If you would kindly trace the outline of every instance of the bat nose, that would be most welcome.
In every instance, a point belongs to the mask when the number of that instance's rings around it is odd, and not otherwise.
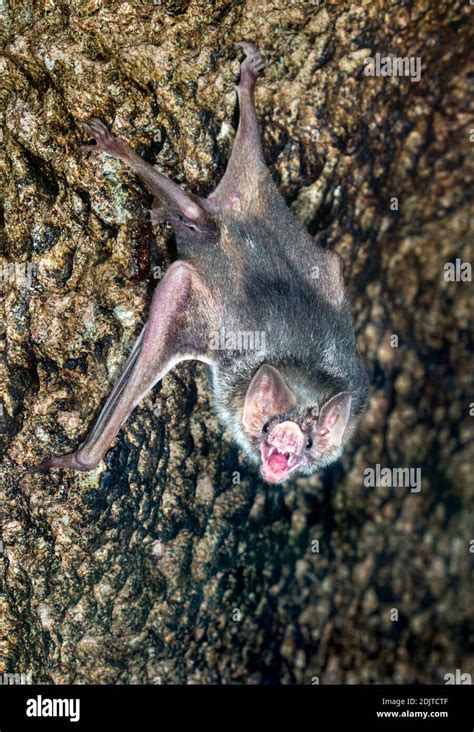
[[[275,425],[269,437],[269,444],[285,452],[292,453],[300,452],[304,444],[304,436],[301,430],[297,424],[291,421],[285,421],[285,422]]]

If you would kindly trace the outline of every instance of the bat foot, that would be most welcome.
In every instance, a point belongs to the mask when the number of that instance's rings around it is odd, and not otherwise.
[[[125,142],[113,136],[106,126],[99,119],[93,118],[87,123],[81,123],[82,128],[94,139],[95,145],[82,145],[79,149],[83,152],[104,152],[115,157],[122,158],[127,155],[128,148]]]
[[[254,44],[247,42],[240,42],[236,44],[243,49],[246,57],[242,63],[241,62],[239,88],[245,88],[249,89],[253,87],[256,79],[261,73],[265,67],[265,60],[259,50]]]
[[[26,470],[23,475],[29,475],[37,473],[45,473],[51,469],[67,468],[71,468],[78,471],[85,472],[91,470],[96,466],[92,464],[87,464],[83,462],[77,457],[77,453],[72,453],[61,456],[57,456],[45,461]]]

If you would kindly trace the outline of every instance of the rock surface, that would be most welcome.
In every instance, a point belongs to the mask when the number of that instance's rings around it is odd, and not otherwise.
[[[445,263],[469,260],[470,190],[472,186],[472,65],[468,62],[470,7],[468,2],[413,0],[212,2],[179,0],[112,2],[9,1],[3,27],[2,75],[4,218],[1,255],[0,574],[0,671],[32,672],[34,681],[97,683],[362,683],[443,682],[445,672],[474,671],[471,571],[472,565],[472,361],[469,357],[470,283],[444,280]],[[176,368],[134,412],[101,466],[91,474],[58,473],[19,479],[23,469],[49,454],[68,452],[80,443],[112,386],[145,316],[155,283],[173,256],[173,238],[164,226],[153,229],[145,216],[150,198],[132,174],[111,157],[82,157],[80,121],[99,116],[146,158],[193,192],[209,194],[225,170],[236,123],[237,40],[254,40],[269,60],[256,95],[268,161],[284,196],[313,234],[344,257],[360,345],[374,384],[370,404],[354,442],[339,464],[313,478],[275,489],[260,482],[215,422],[204,369],[188,363]],[[422,58],[422,79],[365,76],[365,59],[378,53]],[[365,469],[376,466],[421,468],[422,490],[364,484]]]

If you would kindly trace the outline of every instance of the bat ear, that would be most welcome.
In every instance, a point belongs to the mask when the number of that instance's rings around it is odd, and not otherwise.
[[[265,423],[273,417],[291,410],[296,406],[296,398],[286,384],[280,373],[274,368],[267,364],[263,364],[253,377],[247,391],[244,406],[242,422],[247,433],[254,436],[259,436]]]
[[[323,405],[318,420],[316,430],[317,434],[321,436],[327,436],[329,442],[331,446],[340,446],[342,438],[348,422],[350,414],[352,397],[348,392],[340,392]]]

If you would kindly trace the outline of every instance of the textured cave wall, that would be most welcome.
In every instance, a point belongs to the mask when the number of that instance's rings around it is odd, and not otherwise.
[[[444,281],[443,266],[457,257],[469,262],[469,187],[472,183],[472,67],[468,62],[468,27],[474,8],[452,0],[325,2],[153,2],[34,2],[9,0],[3,26],[2,76],[4,220],[1,273],[0,671],[32,672],[34,681],[101,683],[273,683],[442,682],[445,672],[474,671],[470,543],[472,530],[472,360],[469,355],[470,283]],[[244,38],[259,44],[269,61],[256,95],[268,161],[286,199],[321,242],[343,254],[361,348],[374,382],[370,406],[355,439],[339,464],[322,474],[281,487],[265,486],[243,462],[213,417],[205,370],[194,364],[181,365],[136,409],[100,467],[90,475],[59,472],[20,479],[22,469],[51,454],[70,451],[81,441],[112,386],[144,318],[156,280],[173,257],[173,238],[166,227],[152,228],[145,215],[150,199],[133,175],[116,160],[77,153],[84,138],[78,124],[95,114],[130,141],[134,149],[192,191],[208,194],[224,171],[236,124],[235,82],[240,58],[234,43]],[[377,52],[422,57],[422,79],[364,76],[364,58]],[[364,469],[377,465],[422,468],[422,489],[364,486]],[[21,282],[21,263],[33,266],[31,281]]]

